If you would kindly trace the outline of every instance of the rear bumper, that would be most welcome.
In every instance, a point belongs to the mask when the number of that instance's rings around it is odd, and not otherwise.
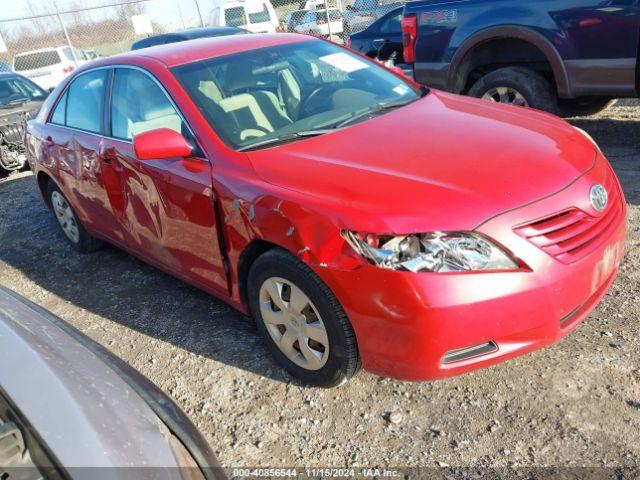
[[[513,226],[558,210],[558,205],[576,205],[575,199],[583,197],[583,191],[593,184],[593,178],[586,176],[558,194],[517,210],[498,216],[476,230],[496,240],[531,267],[514,272],[446,274],[400,272],[367,265],[348,272],[316,267],[315,271],[333,290],[347,312],[355,331],[364,368],[376,374],[407,380],[432,380],[460,374],[491,365],[543,347],[559,340],[577,326],[598,303],[613,281],[622,257],[626,231],[626,207],[622,217],[597,249],[572,264],[563,264],[513,232]],[[497,348],[481,355],[447,363],[443,359],[448,352],[484,344],[491,341]],[[620,202],[625,203],[620,190]]]

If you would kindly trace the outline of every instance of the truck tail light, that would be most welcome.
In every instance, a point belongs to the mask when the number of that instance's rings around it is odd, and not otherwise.
[[[69,65],[63,69],[63,73],[68,74],[74,71],[75,67],[73,65]]]
[[[401,23],[403,43],[403,58],[406,63],[413,63],[415,60],[415,46],[417,35],[418,26],[417,23],[417,16],[414,14],[405,14],[402,19]]]

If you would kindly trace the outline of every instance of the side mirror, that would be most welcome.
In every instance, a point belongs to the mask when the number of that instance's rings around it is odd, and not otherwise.
[[[185,138],[179,133],[173,130],[166,128],[161,128],[142,133],[135,136],[133,140],[133,144],[136,155],[139,160],[153,160],[157,159],[182,158],[188,157],[192,152],[193,148]]]

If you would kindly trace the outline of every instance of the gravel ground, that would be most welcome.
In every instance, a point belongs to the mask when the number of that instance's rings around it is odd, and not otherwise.
[[[464,376],[432,383],[402,383],[362,372],[348,384],[333,390],[305,388],[295,383],[273,363],[250,321],[224,304],[112,247],[86,257],[70,251],[39,197],[31,173],[14,174],[0,181],[0,282],[62,317],[142,372],[176,400],[208,439],[224,466],[416,466],[626,466],[638,466],[640,455],[638,428],[640,424],[640,288],[640,103],[627,101],[618,103],[597,117],[573,120],[598,140],[621,179],[629,202],[629,239],[621,273],[605,299],[582,326],[557,345],[495,367]]]

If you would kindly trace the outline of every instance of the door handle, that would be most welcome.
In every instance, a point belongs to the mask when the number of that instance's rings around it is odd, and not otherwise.
[[[114,149],[112,148],[104,148],[106,149],[101,149],[100,153],[100,157],[104,164],[111,165],[118,160]]]

